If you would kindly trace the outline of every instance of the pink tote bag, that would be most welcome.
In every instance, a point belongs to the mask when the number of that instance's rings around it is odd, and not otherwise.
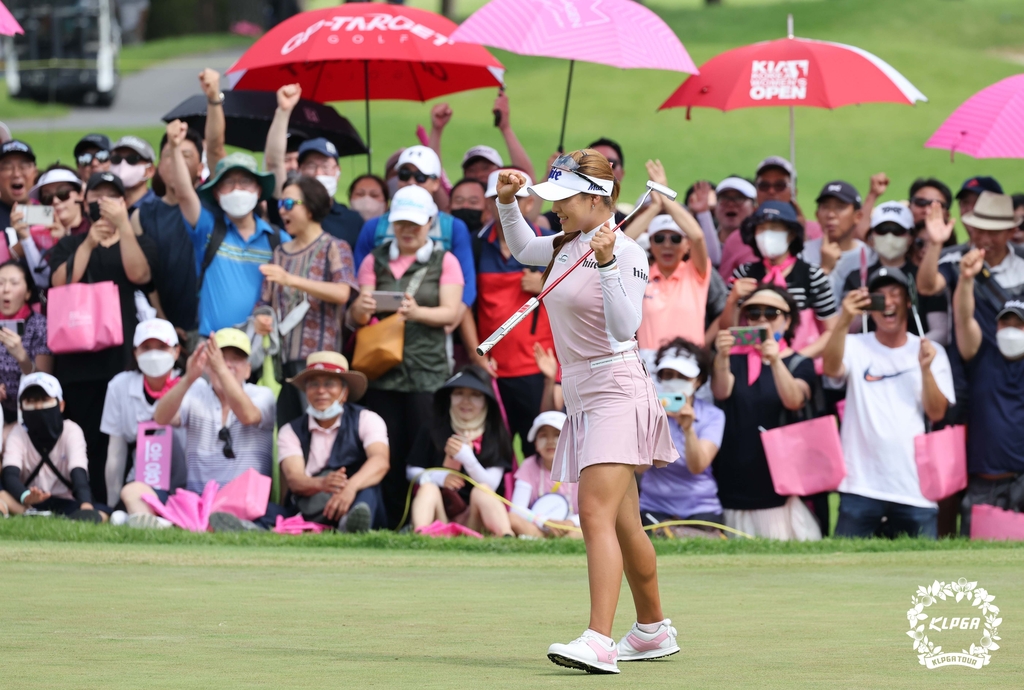
[[[967,487],[966,435],[964,426],[951,426],[935,432],[916,436],[914,440],[915,448],[915,456],[922,495],[929,500],[937,502]]]
[[[835,417],[827,416],[804,421],[761,432],[761,438],[776,494],[787,496],[806,496],[836,490],[846,475],[846,471],[842,448]]]
[[[266,514],[272,482],[272,478],[259,474],[254,469],[250,468],[218,490],[211,512],[225,512],[230,513],[243,520],[255,520]]]
[[[123,334],[119,290],[113,281],[104,281],[95,284],[73,283],[49,289],[47,305],[47,345],[54,354],[94,352],[123,344]]]
[[[976,504],[972,505],[970,538],[982,540],[1001,540],[1024,541],[1024,514],[1008,511],[995,506]]]

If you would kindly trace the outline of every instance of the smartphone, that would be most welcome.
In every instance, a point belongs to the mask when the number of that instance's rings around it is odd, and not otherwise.
[[[662,405],[667,413],[678,413],[685,405],[687,401],[687,397],[679,393],[674,394],[663,394],[659,396]]]
[[[885,311],[886,306],[885,303],[885,296],[880,293],[873,293],[869,295],[870,297],[870,304],[866,307],[865,311],[872,311],[881,312]]]
[[[761,327],[730,327],[729,332],[735,337],[735,346],[756,346],[769,339],[768,329]]]
[[[24,215],[24,222],[31,226],[39,225],[42,226],[51,226],[54,221],[54,210],[53,206],[32,205],[19,205]]]
[[[92,222],[96,222],[100,220],[101,216],[99,202],[90,202],[88,205],[89,212],[89,216]]]
[[[0,328],[5,328],[12,332],[18,333],[19,337],[24,337],[25,327],[25,321],[22,319],[15,319],[13,320],[0,320]]]
[[[376,302],[378,313],[388,313],[398,311],[405,297],[403,292],[397,291],[373,291],[372,296]]]

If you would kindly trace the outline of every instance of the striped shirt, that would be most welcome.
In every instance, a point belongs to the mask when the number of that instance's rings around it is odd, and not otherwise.
[[[218,438],[222,425],[222,406],[211,385],[203,379],[197,379],[185,396],[179,412],[180,424],[187,432],[188,490],[201,494],[207,482],[212,480],[223,486],[250,468],[265,476],[271,476],[271,470],[276,402],[273,392],[266,388],[248,383],[244,384],[244,391],[260,411],[262,420],[254,426],[243,425],[229,409],[226,426],[230,433],[235,458],[227,458],[223,451],[225,443]]]
[[[819,319],[827,319],[837,313],[837,307],[831,283],[820,267],[809,264],[798,258],[786,278],[788,291],[796,303],[799,311],[812,308]],[[759,282],[763,281],[767,270],[762,262],[739,265],[733,272],[733,278],[753,278]]]

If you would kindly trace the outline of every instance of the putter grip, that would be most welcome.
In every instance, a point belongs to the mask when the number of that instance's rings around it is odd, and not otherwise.
[[[493,333],[482,343],[476,349],[477,354],[481,356],[485,355],[499,342],[516,326],[538,307],[540,303],[535,296],[527,302],[500,327]]]

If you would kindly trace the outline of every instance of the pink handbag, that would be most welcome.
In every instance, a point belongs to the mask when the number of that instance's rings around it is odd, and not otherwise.
[[[1024,540],[1024,514],[1004,510],[995,506],[976,504],[972,505],[970,538],[984,540],[1008,540],[1019,541]]]
[[[939,501],[967,487],[966,435],[965,426],[957,426],[947,427],[939,431],[916,436],[914,440],[915,448],[915,457],[922,496],[931,501]]]
[[[136,450],[136,480],[147,484],[153,488],[166,491],[170,490],[171,468],[173,449],[173,428],[168,425],[160,425],[153,421],[139,422],[137,427]]]
[[[259,474],[254,469],[250,468],[221,488],[216,495],[211,512],[226,512],[244,520],[254,520],[262,517],[266,514],[272,482],[272,478]]]
[[[96,283],[76,282],[50,288],[47,297],[47,345],[54,354],[62,354],[94,352],[122,345],[124,341],[119,289],[113,281],[103,281]],[[73,252],[66,264],[67,276],[73,276]]]
[[[761,432],[761,438],[776,494],[787,496],[806,496],[836,490],[846,475],[844,457],[835,417],[830,415],[796,423]]]

